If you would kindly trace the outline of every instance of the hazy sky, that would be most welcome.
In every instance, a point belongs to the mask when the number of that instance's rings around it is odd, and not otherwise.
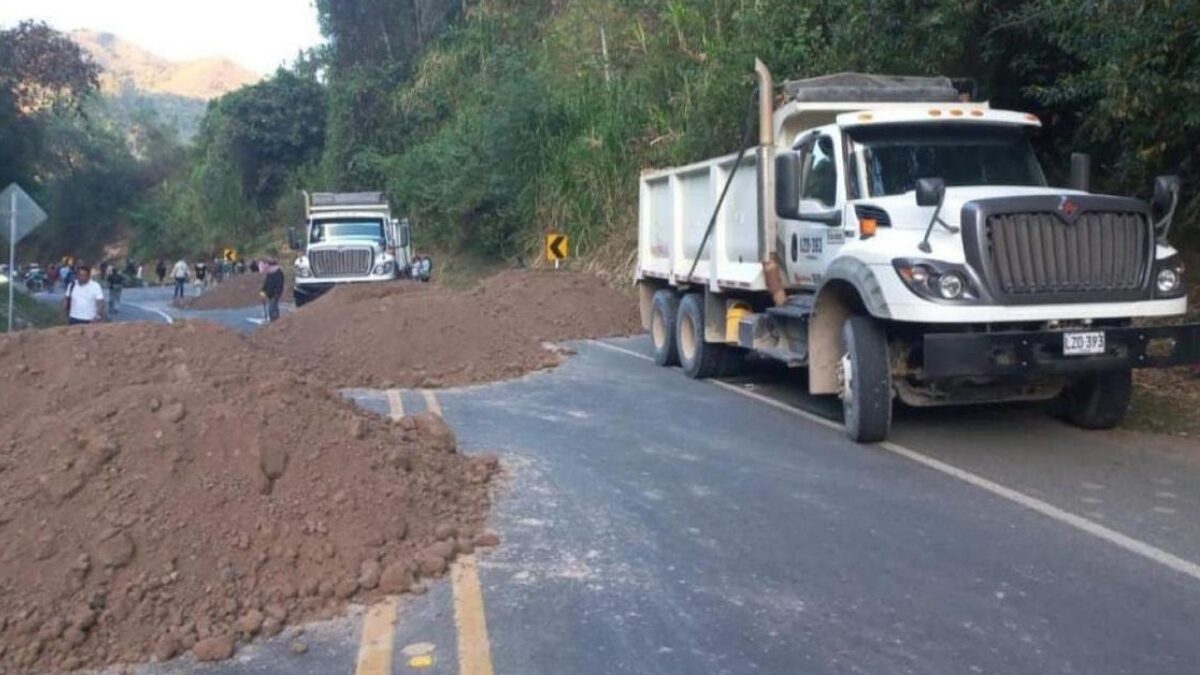
[[[43,20],[58,29],[66,31],[81,28],[110,32],[169,59],[178,60],[210,56],[226,56],[249,68],[265,73],[272,71],[282,63],[291,61],[299,50],[315,45],[321,40],[312,0],[0,0],[0,26],[9,27],[21,20],[30,18]]]

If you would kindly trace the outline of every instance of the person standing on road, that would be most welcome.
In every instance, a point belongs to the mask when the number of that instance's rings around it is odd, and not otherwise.
[[[275,259],[270,259],[267,264],[267,273],[264,278],[261,295],[267,302],[267,318],[270,323],[279,319],[279,303],[284,291],[285,281],[283,270]]]
[[[165,285],[164,284],[167,268],[165,261],[163,259],[159,259],[155,267],[155,273],[157,277],[159,286]]]
[[[105,298],[103,290],[100,284],[91,279],[91,267],[80,265],[74,278],[68,285],[65,292],[63,303],[63,309],[70,325],[85,324],[90,324],[102,319],[104,314]]]
[[[203,287],[207,285],[208,272],[207,263],[203,260],[199,260],[195,265],[195,276],[198,287]]]
[[[182,299],[185,295],[186,284],[189,274],[189,267],[185,260],[181,258],[173,265],[172,274],[175,283],[173,299]]]
[[[121,299],[125,282],[125,277],[118,267],[113,265],[107,279],[109,291],[109,298],[108,305],[110,314],[115,314],[119,312]]]

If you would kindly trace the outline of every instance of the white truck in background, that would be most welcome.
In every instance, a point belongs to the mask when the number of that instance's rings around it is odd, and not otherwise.
[[[294,298],[297,308],[325,293],[336,284],[391,281],[400,277],[413,261],[409,222],[393,218],[388,200],[382,192],[352,193],[305,193],[306,223],[302,233],[293,228],[288,230],[290,247],[301,254],[294,261]]]
[[[700,379],[734,370],[749,352],[807,370],[809,393],[840,396],[847,434],[859,442],[879,442],[889,434],[894,398],[912,406],[1058,399],[1063,416],[1083,428],[1109,428],[1122,421],[1132,395],[1131,369],[1200,362],[1200,325],[1145,325],[1144,319],[1181,315],[1187,310],[1182,261],[1166,237],[1180,195],[1177,177],[1158,178],[1152,203],[1089,192],[1089,159],[1072,156],[1071,188],[1049,187],[1028,140],[1041,124],[1035,116],[968,101],[947,78],[900,78],[845,74],[788,83],[778,112],[770,71],[757,63],[759,140],[756,150],[641,175],[637,281],[643,325],[650,331],[658,365],[680,365],[687,376]]]

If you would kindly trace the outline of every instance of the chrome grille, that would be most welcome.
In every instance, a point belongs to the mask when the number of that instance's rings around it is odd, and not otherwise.
[[[1086,212],[1069,224],[1055,213],[1033,212],[992,215],[986,219],[986,246],[998,290],[1007,295],[1036,297],[1067,293],[1134,291],[1144,287],[1149,262],[1150,228],[1143,214],[1130,212]]]
[[[370,273],[373,256],[371,248],[349,248],[345,249],[328,249],[309,251],[309,261],[315,277],[321,278],[355,276],[366,276]]]

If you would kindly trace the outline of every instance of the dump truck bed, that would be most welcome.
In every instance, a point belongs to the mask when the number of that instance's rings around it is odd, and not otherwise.
[[[756,159],[753,153],[746,153],[709,237],[701,251],[701,245],[713,211],[737,158],[734,154],[680,167],[644,172],[640,180],[639,246],[637,278],[661,278],[672,284],[703,283],[714,289],[766,290],[761,261],[763,244],[759,238]]]

